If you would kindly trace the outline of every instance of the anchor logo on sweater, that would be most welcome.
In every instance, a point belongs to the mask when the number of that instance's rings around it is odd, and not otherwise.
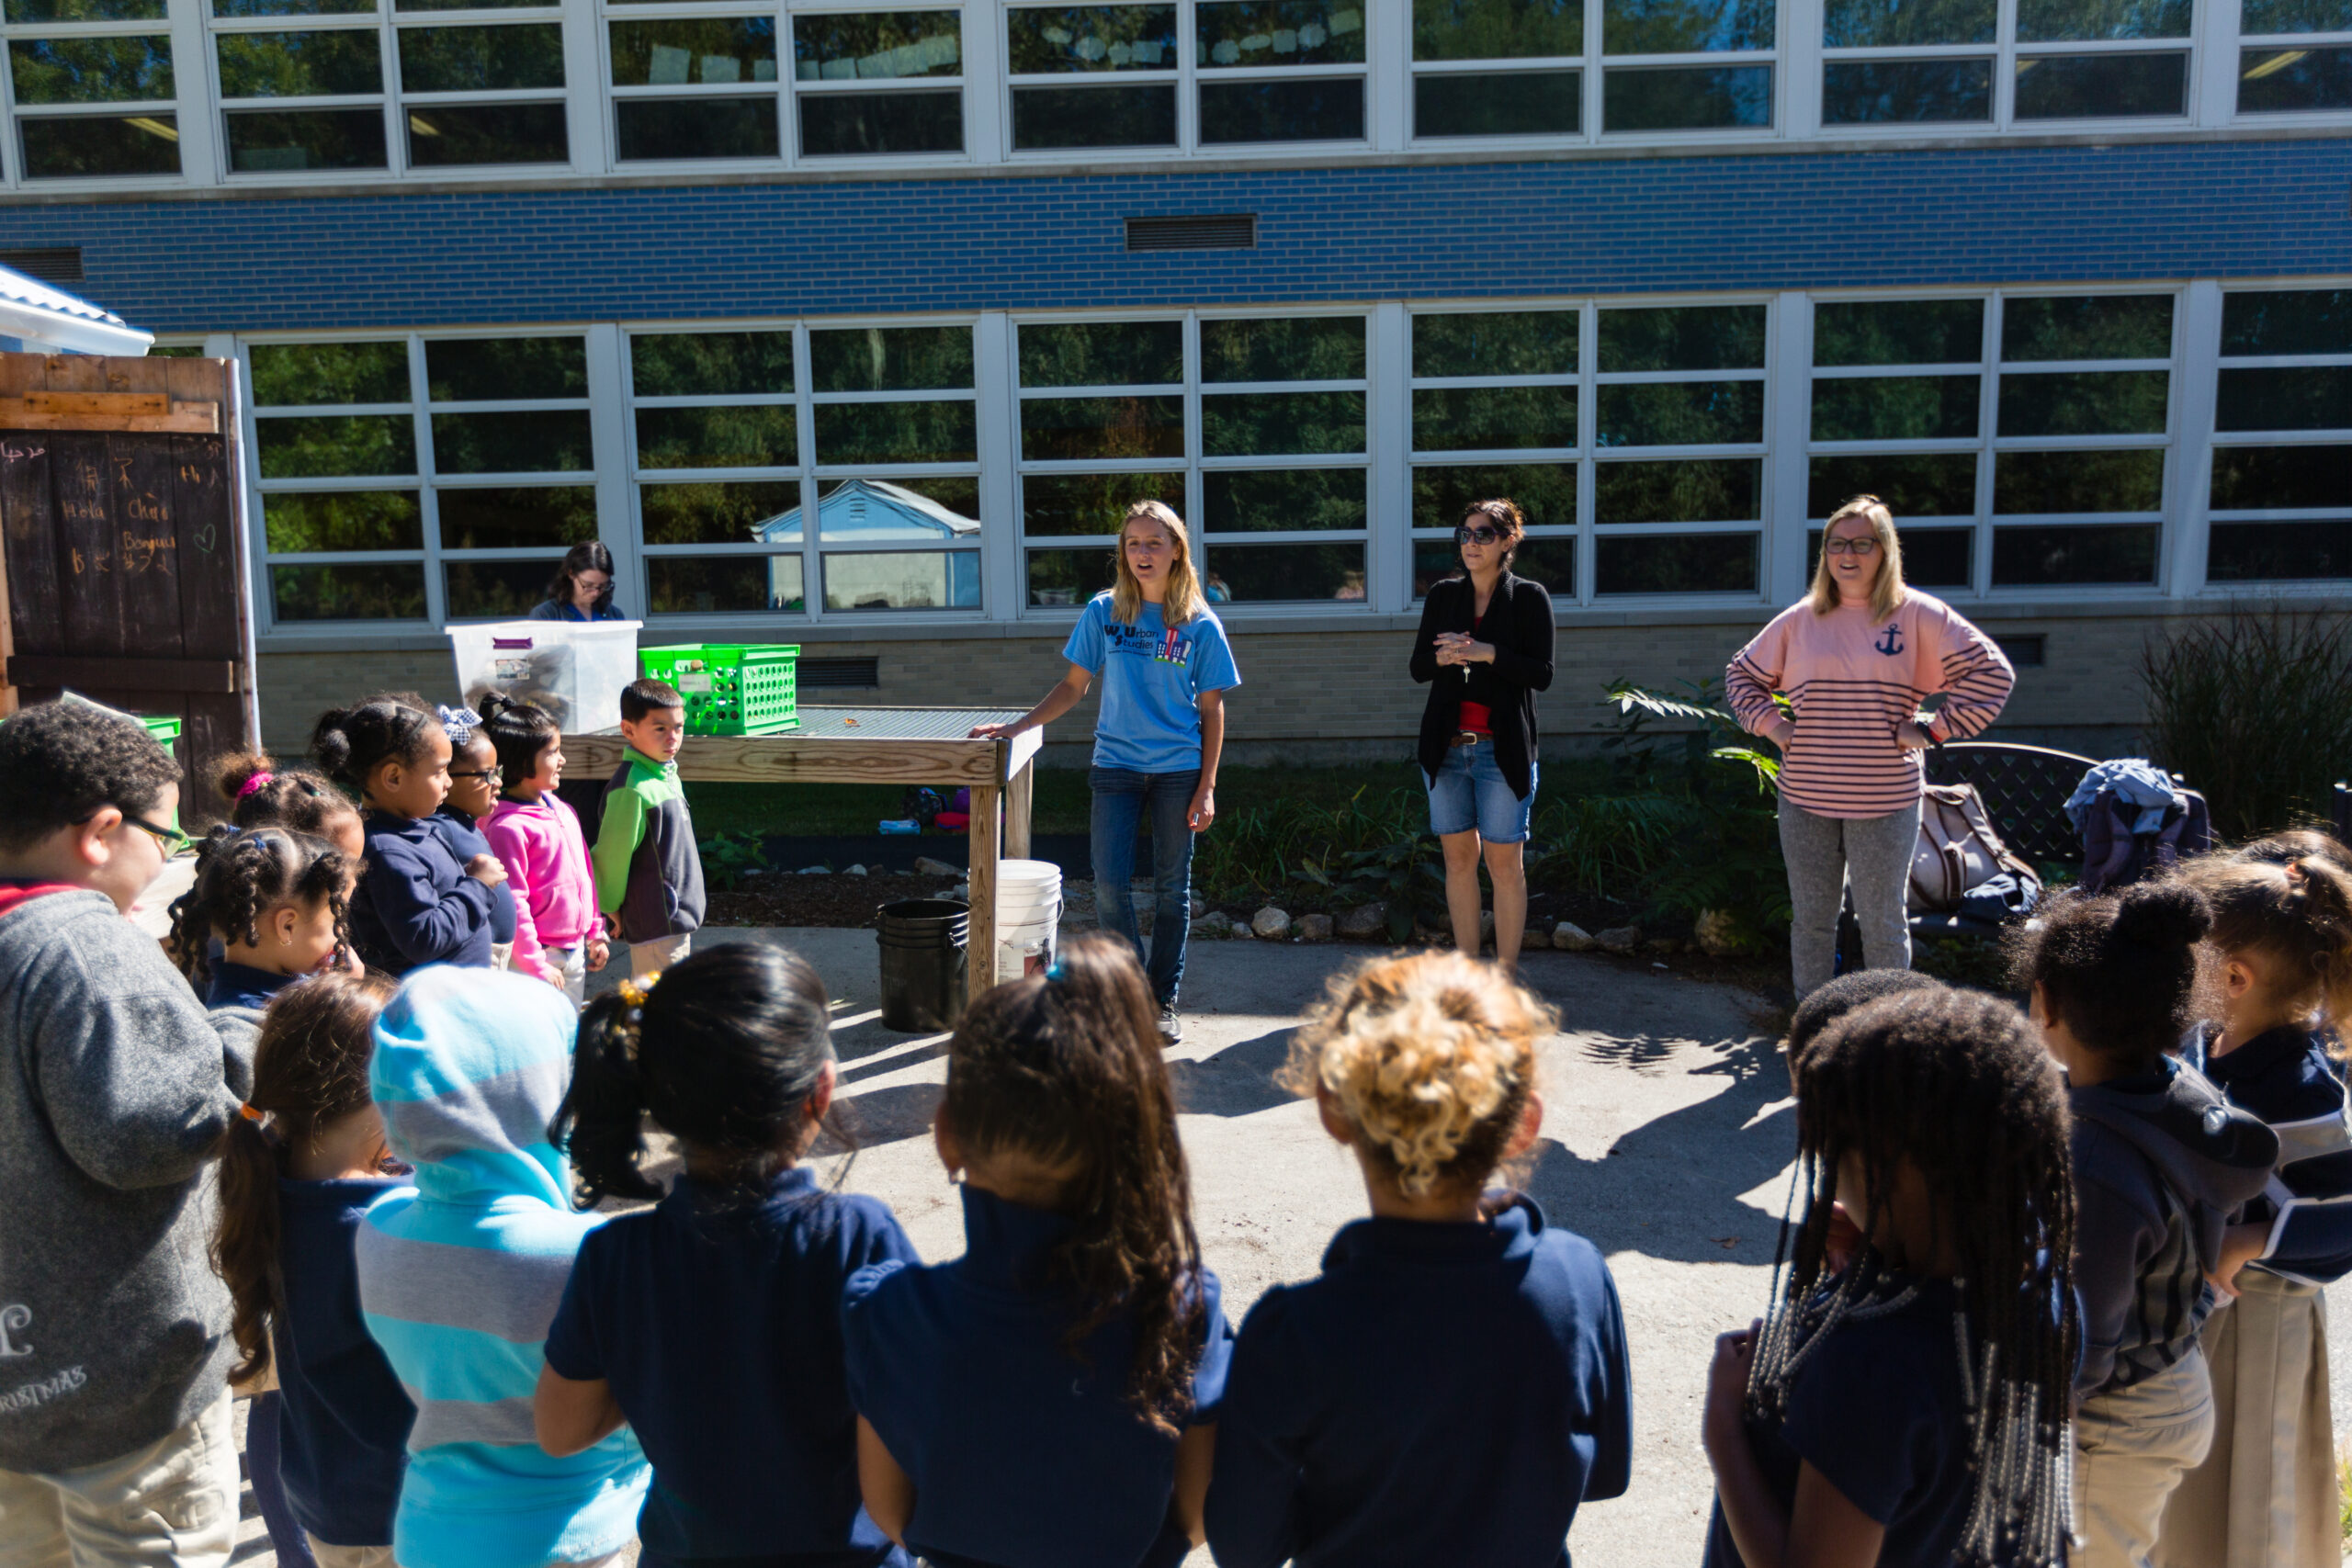
[[[1883,637],[1872,645],[1883,654],[1891,657],[1898,655],[1904,651],[1899,625],[1891,623],[1885,630]]]

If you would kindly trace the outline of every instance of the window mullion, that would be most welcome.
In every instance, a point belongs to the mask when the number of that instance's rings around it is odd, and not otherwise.
[[[2170,598],[2193,598],[2206,588],[2210,493],[2224,296],[2218,279],[2190,282],[2179,304],[2177,329],[2179,349],[2174,378],[2172,443],[2165,484],[2165,508],[2170,533],[2164,542],[2164,588]]]

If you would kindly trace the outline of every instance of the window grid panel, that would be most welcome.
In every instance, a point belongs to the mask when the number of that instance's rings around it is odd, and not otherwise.
[[[2341,585],[2352,579],[2352,393],[2332,407],[2323,399],[2312,423],[2290,429],[2255,429],[2233,410],[2217,409],[2211,469],[2205,496],[2209,550],[2207,592],[2225,595],[2273,584]],[[2281,383],[2297,372],[2352,367],[2352,352],[2281,353],[2271,344],[2233,351],[2226,326],[2217,373],[2239,398]],[[2225,311],[2242,301],[2334,296],[2340,308],[2352,305],[2352,290],[2290,285],[2228,289],[2223,295]]]
[[[1823,9],[1822,77],[1812,88],[1818,97],[1822,134],[1832,136],[1915,136],[1920,134],[1998,134],[2087,122],[2103,126],[2176,125],[2193,118],[2195,28],[2184,6],[2180,32],[2171,37],[2051,39],[2022,38],[2017,0],[1998,0],[1993,39],[1913,44],[1838,44],[1828,41],[1835,0]],[[2047,62],[2064,62],[2099,56],[2161,56],[2177,62],[2177,97],[2170,105],[2131,100],[2067,114],[2063,98],[2038,105],[2029,93],[2029,112],[2018,111],[2019,77]],[[1917,66],[1987,62],[1991,68],[1981,92],[1967,95],[1977,114],[1920,113],[1935,105],[1913,100],[1910,113],[1842,116],[1833,96],[1842,85],[1866,89],[1869,81],[1860,69],[1878,64]]]

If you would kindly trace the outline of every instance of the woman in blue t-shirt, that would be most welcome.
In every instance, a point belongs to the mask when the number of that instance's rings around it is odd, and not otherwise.
[[[891,1262],[865,1269],[850,1282],[842,1310],[848,1385],[859,1416],[859,1469],[866,1507],[883,1529],[937,1568],[1174,1568],[1198,1541],[1230,1342],[1215,1275],[1201,1264],[1173,1095],[1144,973],[1125,943],[1091,933],[1075,938],[1046,974],[998,986],[972,1006],[955,1032],[934,1134],[943,1163],[961,1176],[967,1253],[934,1268]]]
[[[1241,683],[1223,626],[1209,607],[1192,559],[1185,525],[1173,511],[1155,500],[1130,505],[1120,532],[1115,586],[1090,601],[1062,650],[1069,671],[1029,713],[1012,723],[974,727],[972,737],[1009,739],[1053,721],[1083,699],[1097,674],[1104,680],[1091,767],[1091,852],[1099,922],[1143,951],[1130,894],[1137,825],[1149,813],[1156,907],[1148,972],[1159,1010],[1159,1031],[1171,1045],[1182,1037],[1176,1009],[1190,921],[1189,874],[1194,833],[1207,830],[1216,815],[1214,790],[1224,735],[1223,694]]]
[[[534,1403],[538,1444],[558,1458],[584,1450],[628,1422],[653,1467],[638,1533],[647,1568],[732,1558],[773,1568],[866,1568],[906,1562],[859,1506],[854,1416],[842,1371],[840,1296],[852,1273],[870,1264],[916,1258],[889,1208],[876,1199],[822,1190],[801,1160],[822,1127],[837,1082],[826,989],[808,964],[783,948],[741,943],[717,947],[678,963],[659,986],[634,980],[591,1003],[581,1023],[573,1078],[552,1131],[571,1153],[584,1203],[607,1196],[662,1201],[612,1220],[584,1238],[548,1337]],[[646,1114],[684,1145],[684,1170],[666,1197],[641,1168]]]
[[[1717,1483],[1706,1568],[2058,1568],[2069,1531],[2070,1391],[2082,1335],[2072,1270],[2075,1204],[2064,1085],[2029,1021],[2002,999],[1936,986],[1867,1001],[1824,1030],[1795,1064],[1802,1201],[1785,1289],[1759,1327],[1721,1336],[1710,1374],[1702,1436]],[[1859,1249],[1839,1269],[1827,1246],[1839,1208],[1852,1219]]]

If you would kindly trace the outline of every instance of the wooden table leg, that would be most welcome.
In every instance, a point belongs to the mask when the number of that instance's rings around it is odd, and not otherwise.
[[[996,893],[999,850],[998,811],[1002,790],[998,786],[975,784],[970,787],[968,895],[970,906],[967,940],[967,998],[975,999],[993,986],[997,942]]]
[[[1020,767],[1009,782],[1005,792],[1004,804],[1003,852],[1008,859],[1028,859],[1031,854],[1031,825],[1035,767],[1033,761]]]

